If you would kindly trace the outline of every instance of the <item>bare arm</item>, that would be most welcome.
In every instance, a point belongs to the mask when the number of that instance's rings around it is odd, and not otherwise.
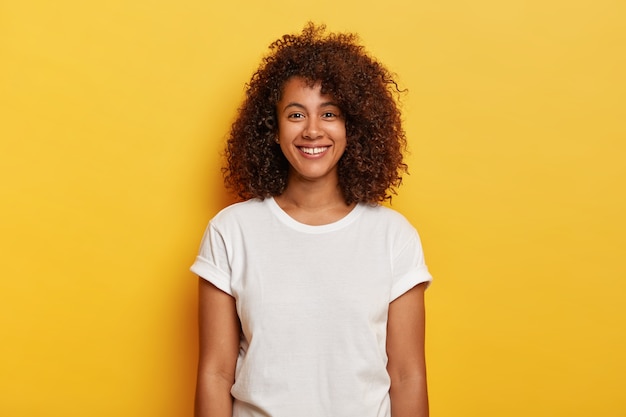
[[[425,330],[424,296],[425,284],[419,284],[392,302],[389,308],[387,342],[388,364],[387,369],[391,379],[390,393],[392,417],[428,417],[429,413],[424,346]]]
[[[240,325],[236,310],[234,298],[218,289],[206,280],[200,278],[199,291],[199,339],[200,345],[195,406],[195,417],[232,417],[232,399],[230,390],[234,382],[235,369],[239,346],[240,330]]]

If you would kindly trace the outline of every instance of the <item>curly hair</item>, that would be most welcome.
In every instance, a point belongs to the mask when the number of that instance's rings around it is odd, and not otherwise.
[[[271,197],[282,194],[287,184],[289,165],[275,139],[278,130],[276,107],[281,98],[284,84],[295,75],[312,83],[321,82],[321,93],[330,95],[338,104],[345,118],[347,146],[338,164],[339,185],[346,202],[376,203],[390,199],[402,181],[402,174],[407,172],[407,166],[403,161],[403,153],[406,148],[406,138],[396,97],[401,92],[391,73],[381,64],[367,54],[358,42],[358,35],[351,33],[327,33],[324,25],[317,26],[309,22],[299,35],[285,35],[270,45],[270,54],[265,57],[247,85],[246,97],[232,126],[225,150],[226,166],[222,168],[225,185],[243,199]]]

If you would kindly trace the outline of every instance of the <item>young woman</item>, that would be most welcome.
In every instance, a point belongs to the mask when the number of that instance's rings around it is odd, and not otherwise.
[[[406,141],[394,95],[398,88],[388,70],[366,54],[353,34],[327,34],[324,28],[309,24],[300,35],[285,35],[270,46],[270,52],[249,82],[247,95],[231,131],[226,150],[225,182],[244,200],[221,211],[209,224],[192,270],[201,277],[199,295],[200,349],[196,398],[196,417],[423,417],[428,415],[424,344],[424,290],[432,279],[426,267],[418,234],[401,214],[378,204],[390,198],[407,167],[401,159]]]

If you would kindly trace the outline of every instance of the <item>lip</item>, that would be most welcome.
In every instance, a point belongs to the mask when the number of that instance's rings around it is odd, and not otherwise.
[[[308,158],[319,158],[325,155],[331,147],[329,144],[324,146],[296,146],[300,154]]]

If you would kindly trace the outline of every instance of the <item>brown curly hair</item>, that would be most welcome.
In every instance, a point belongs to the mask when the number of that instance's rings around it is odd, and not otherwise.
[[[339,185],[347,204],[355,202],[374,203],[390,199],[402,180],[402,174],[408,170],[402,159],[406,147],[406,138],[396,97],[401,92],[391,73],[376,60],[367,55],[356,34],[348,33],[325,33],[326,27],[308,23],[300,35],[285,35],[270,45],[270,54],[265,57],[247,85],[246,97],[232,126],[225,150],[226,166],[222,169],[226,186],[235,192],[242,200],[281,195],[287,184],[289,165],[275,139],[278,132],[276,106],[280,100],[284,84],[292,77],[299,76],[312,83],[321,82],[321,93],[330,95],[338,104],[345,118],[347,146],[338,164]]]

